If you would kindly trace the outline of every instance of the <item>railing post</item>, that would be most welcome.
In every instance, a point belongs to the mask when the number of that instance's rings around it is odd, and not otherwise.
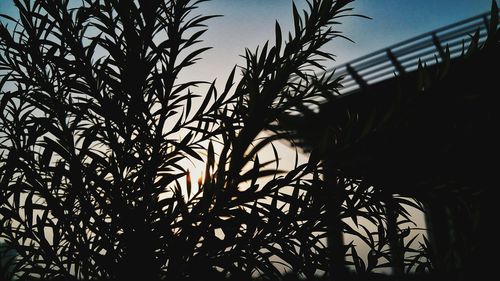
[[[388,57],[399,74],[403,74],[407,72],[405,70],[404,68],[398,60],[396,56],[394,54],[390,49],[387,49],[386,52]]]
[[[358,74],[350,64],[347,64],[346,66],[346,70],[349,74],[363,90],[367,88],[368,86],[368,85],[364,79]]]

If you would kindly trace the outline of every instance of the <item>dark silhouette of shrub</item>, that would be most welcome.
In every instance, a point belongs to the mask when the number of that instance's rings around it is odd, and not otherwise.
[[[356,274],[351,279],[389,279],[372,271],[401,265],[410,271],[427,272],[432,268],[426,242],[416,248],[410,243],[402,243],[409,232],[401,227],[387,229],[389,219],[400,216],[412,222],[405,205],[424,210],[420,203],[401,197],[393,197],[364,179],[352,177],[342,170],[335,179],[335,187],[343,191],[338,212],[331,216],[331,188],[327,189],[329,172],[317,147],[306,163],[296,162],[291,170],[281,171],[279,150],[274,146],[277,141],[307,139],[310,144],[321,146],[323,139],[295,129],[311,120],[310,113],[318,111],[325,102],[336,103],[341,80],[332,73],[319,75],[323,59],[332,60],[333,56],[321,49],[327,42],[344,36],[334,28],[340,17],[350,14],[349,1],[309,0],[307,10],[301,13],[293,4],[293,30],[285,34],[276,22],[274,44],[268,42],[254,51],[246,49],[239,79],[236,66],[221,89],[213,82],[179,80],[180,74],[189,69],[209,49],[198,45],[206,29],[205,23],[214,17],[196,14],[197,7],[203,0],[150,1],[146,0],[84,0],[78,7],[70,7],[67,0],[14,0],[19,13],[16,18],[3,14],[6,23],[0,23],[0,204],[0,242],[4,242],[1,253],[16,251],[2,277],[23,280],[214,280],[221,279],[248,280],[255,278],[266,280],[325,279],[340,273],[318,276],[332,269],[332,256],[346,257],[337,268],[350,266]],[[357,237],[369,246],[368,261],[359,255],[354,244],[341,245],[342,253],[333,253],[327,246],[328,230],[340,231]],[[205,165],[205,170],[195,189],[187,168],[189,162]],[[379,227],[372,231],[359,222],[362,218]],[[264,151],[271,151],[271,159],[262,160]],[[332,220],[340,222],[340,229],[331,226]],[[387,202],[393,204],[392,213],[387,212]],[[316,120],[314,126],[323,126],[322,120]],[[391,248],[401,248],[398,256]]]
[[[286,139],[288,134],[277,132],[275,126],[281,115],[300,111],[334,95],[339,82],[331,76],[317,76],[315,71],[322,68],[321,59],[332,59],[332,55],[320,49],[328,42],[342,35],[333,28],[339,18],[351,10],[345,6],[351,1],[314,0],[307,2],[308,10],[302,13],[293,5],[294,30],[285,36],[277,22],[275,42],[245,53],[246,64],[241,69],[241,79],[236,79],[236,67],[230,74],[222,91],[210,82],[205,93],[198,89],[207,82],[178,80],[179,74],[189,69],[208,48],[197,47],[204,33],[206,21],[214,17],[196,14],[196,7],[204,1],[177,0],[173,1],[108,1],[86,0],[74,8],[66,0],[13,0],[19,13],[17,19],[4,15],[4,20],[12,23],[0,25],[1,114],[0,119],[1,238],[19,253],[14,266],[19,280],[61,278],[65,279],[160,280],[196,279],[216,276],[246,279],[259,274],[264,279],[281,279],[283,274],[276,265],[281,264],[294,274],[313,278],[316,273],[328,270],[328,256],[325,244],[325,201],[322,197],[321,164],[316,161],[297,165],[290,171],[280,172],[278,152],[271,161],[259,161],[259,153],[266,147],[273,147],[273,142]],[[185,161],[204,162],[206,167],[200,190],[193,190]],[[262,131],[268,133],[264,138],[257,137]]]

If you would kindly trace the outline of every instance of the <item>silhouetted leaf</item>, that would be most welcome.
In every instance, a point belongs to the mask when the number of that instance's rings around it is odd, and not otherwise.
[[[479,47],[479,41],[480,33],[479,28],[471,37],[471,41],[466,53],[465,56],[470,56],[477,52],[477,51]]]
[[[495,40],[498,28],[499,18],[499,10],[497,5],[496,0],[492,0],[492,4],[490,12],[490,19],[488,29],[488,35],[487,39],[486,44],[492,44]]]
[[[276,52],[276,56],[279,57],[282,44],[282,33],[281,28],[277,20],[275,23],[275,43],[277,51]]]

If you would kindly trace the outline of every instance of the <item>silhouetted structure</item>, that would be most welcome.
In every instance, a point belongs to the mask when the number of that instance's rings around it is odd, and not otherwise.
[[[362,70],[355,70],[351,63],[345,64],[345,73],[350,75],[346,82],[355,92],[343,95],[321,106],[319,112],[305,112],[303,116],[288,117],[283,123],[297,131],[297,144],[326,161],[329,166],[330,184],[332,188],[341,189],[338,183],[342,178],[363,180],[389,194],[399,194],[415,198],[425,204],[432,249],[432,259],[434,270],[421,278],[443,280],[471,280],[477,277],[496,276],[493,261],[491,245],[496,241],[492,226],[498,212],[493,191],[496,184],[500,140],[497,129],[499,121],[498,66],[500,55],[499,34],[496,30],[498,12],[494,6],[493,19],[486,21],[482,28],[489,31],[475,34],[466,53],[457,57],[452,54],[461,53],[458,43],[447,48],[433,32],[415,38],[431,37],[427,42],[406,48],[420,54],[418,46],[423,46],[426,54],[437,53],[440,61],[437,65],[428,67],[419,66],[417,71],[409,72],[402,67],[406,61],[399,61],[392,47],[355,61]],[[377,81],[393,71],[400,72],[397,77],[377,82],[369,85],[359,72],[365,71]],[[460,38],[464,35],[439,29],[443,36],[452,39]],[[483,19],[485,15],[481,15],[448,27],[454,29],[463,24]],[[332,228],[338,238],[340,229],[334,221]],[[386,56],[391,66],[379,66],[385,61],[379,56]],[[336,208],[343,202],[337,198],[331,208]],[[477,29],[468,26],[459,30],[465,32]],[[337,190],[334,194],[342,196],[342,190]],[[436,49],[430,51],[426,48],[431,45]],[[340,245],[331,245],[334,249],[340,249]],[[394,46],[407,45],[407,41]],[[484,46],[478,43],[485,40]],[[401,54],[406,55],[403,47]]]
[[[436,63],[436,56],[441,57],[445,56],[448,51],[451,58],[456,58],[460,56],[473,39],[471,35],[477,32],[479,37],[477,39],[482,43],[486,39],[488,32],[491,13],[487,12],[482,14],[453,23],[411,38],[376,51],[340,65],[327,72],[335,71],[335,75],[345,77],[342,81],[342,87],[338,91],[343,94],[349,94],[379,82],[394,78],[395,74],[402,75],[408,72],[412,72],[418,69],[420,63],[431,65]]]

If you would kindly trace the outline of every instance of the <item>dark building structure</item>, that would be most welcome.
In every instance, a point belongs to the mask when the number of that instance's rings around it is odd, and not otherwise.
[[[333,190],[330,204],[334,214],[339,210],[345,192],[338,183],[340,178],[361,179],[387,193],[388,233],[398,231],[390,214],[390,198],[395,194],[416,198],[425,205],[432,256],[433,269],[425,279],[468,280],[478,277],[494,276],[496,272],[494,263],[497,253],[493,249],[496,239],[495,225],[498,211],[495,190],[498,181],[499,137],[499,109],[498,64],[500,60],[499,34],[497,30],[497,10],[488,19],[485,14],[417,37],[342,66],[339,72],[348,76],[345,82],[348,92],[310,112],[304,112],[303,116],[289,116],[283,119],[284,126],[295,133],[296,143],[325,161],[328,171],[326,177]],[[329,243],[333,250],[341,248],[341,225],[333,216]],[[392,244],[393,267],[396,274],[403,274],[404,264],[397,261],[405,253],[398,252],[397,244]],[[424,62],[415,63],[418,57],[438,62],[431,67]],[[333,273],[342,271],[337,262],[332,264]],[[397,280],[411,279],[416,277],[407,275]],[[331,257],[333,261],[341,259],[340,255]]]

